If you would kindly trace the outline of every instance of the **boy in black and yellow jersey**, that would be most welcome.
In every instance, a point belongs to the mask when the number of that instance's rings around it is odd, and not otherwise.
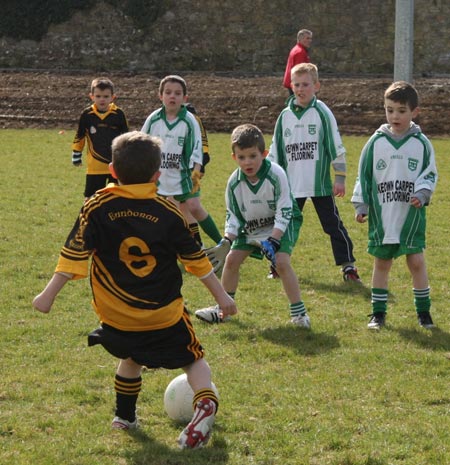
[[[181,294],[182,276],[177,264],[177,259],[208,288],[225,315],[238,312],[233,299],[224,291],[203,251],[192,236],[185,218],[172,202],[156,195],[161,156],[160,139],[135,131],[120,136],[113,140],[111,172],[118,179],[119,184],[110,184],[85,202],[78,218],[61,251],[55,273],[43,291],[34,298],[33,305],[39,312],[48,313],[56,296],[68,280],[83,278],[88,275],[88,264],[91,256],[90,276],[93,295],[93,305],[102,325],[88,336],[89,345],[101,344],[105,349],[120,360],[115,378],[116,410],[112,426],[119,429],[137,428],[135,409],[142,382],[141,371],[143,366],[151,368],[183,369],[194,392],[194,416],[177,440],[181,448],[198,448],[206,444],[209,439],[219,400],[212,389],[210,368],[203,356],[203,349],[196,336]]]
[[[93,103],[83,111],[79,120],[78,128],[72,146],[72,162],[74,166],[82,166],[82,151],[87,142],[87,174],[84,194],[86,198],[92,196],[97,190],[105,187],[108,182],[115,182],[110,174],[108,165],[111,161],[111,144],[113,139],[119,135],[129,131],[126,117],[123,111],[113,103],[116,98],[112,81],[106,78],[97,78],[92,81],[90,97]]]

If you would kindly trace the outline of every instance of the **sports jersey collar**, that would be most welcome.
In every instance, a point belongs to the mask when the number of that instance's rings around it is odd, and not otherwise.
[[[265,178],[271,166],[271,162],[266,158],[265,158],[262,163],[261,167],[260,168],[256,174],[256,177],[260,180]],[[238,172],[238,180],[241,181],[246,181],[247,177],[239,167]]]
[[[305,112],[308,109],[316,105],[317,98],[315,95],[306,107],[303,107],[296,104],[296,99],[294,95],[293,97],[289,103],[290,108],[293,112],[295,114],[299,116]]]
[[[162,118],[165,122],[168,128],[171,129],[181,120],[179,119],[185,119],[186,114],[188,110],[187,109],[184,105],[182,105],[180,110],[177,115],[177,117],[173,122],[169,123],[166,116],[166,110],[164,106],[164,104],[161,109],[161,116]]]
[[[124,198],[141,199],[156,197],[157,195],[157,187],[155,183],[138,184],[126,185],[118,185],[111,183],[109,183],[104,190]]]
[[[97,107],[95,103],[91,105],[91,107],[93,111],[100,119],[104,119],[105,118],[111,113],[117,110],[118,108],[114,103],[110,103],[106,112],[100,112]]]

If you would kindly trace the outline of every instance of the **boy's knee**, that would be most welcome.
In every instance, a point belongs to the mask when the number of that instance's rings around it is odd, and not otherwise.
[[[231,251],[226,257],[225,264],[229,269],[238,270],[241,264],[242,264],[242,260],[235,254]]]
[[[290,258],[289,256],[285,254],[280,256],[280,254],[277,254],[276,259],[276,264],[277,272],[280,274],[290,271],[291,267]]]

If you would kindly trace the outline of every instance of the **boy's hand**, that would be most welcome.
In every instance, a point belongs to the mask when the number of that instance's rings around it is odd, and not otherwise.
[[[412,197],[410,202],[412,206],[414,206],[416,208],[421,208],[422,206],[422,202],[416,197]]]
[[[238,311],[234,300],[227,294],[220,299],[219,298],[217,303],[218,303],[221,313],[222,318],[236,314]]]
[[[344,197],[345,195],[345,184],[335,182],[333,188],[333,192],[334,196],[339,197]]]
[[[43,313],[49,313],[51,309],[54,299],[55,298],[51,298],[50,299],[44,289],[44,291],[37,295],[33,300],[32,304],[35,309]]]
[[[281,245],[280,241],[270,236],[267,240],[261,241],[261,249],[264,255],[271,263],[274,268],[276,267],[276,258],[275,256],[279,249],[280,249]]]
[[[205,248],[205,253],[212,265],[215,274],[220,274],[223,268],[225,261],[226,257],[230,251],[231,245],[231,240],[224,237],[216,246],[206,249]]]
[[[82,164],[82,153],[78,151],[73,151],[72,154],[72,164],[75,166],[81,166]]]
[[[367,215],[365,214],[359,214],[355,215],[355,218],[358,223],[365,223],[367,220]]]
[[[197,193],[200,188],[200,180],[202,176],[202,174],[200,171],[194,170],[193,169],[191,176],[193,184],[193,189],[192,187],[191,194]]]

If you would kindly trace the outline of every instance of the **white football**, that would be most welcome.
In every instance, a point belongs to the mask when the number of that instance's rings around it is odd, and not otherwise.
[[[167,387],[164,394],[164,407],[166,412],[170,418],[178,422],[188,422],[192,419],[193,413],[193,399],[194,393],[187,380],[187,374],[181,374],[172,380]],[[214,383],[212,383],[212,388],[218,398],[218,391]]]

